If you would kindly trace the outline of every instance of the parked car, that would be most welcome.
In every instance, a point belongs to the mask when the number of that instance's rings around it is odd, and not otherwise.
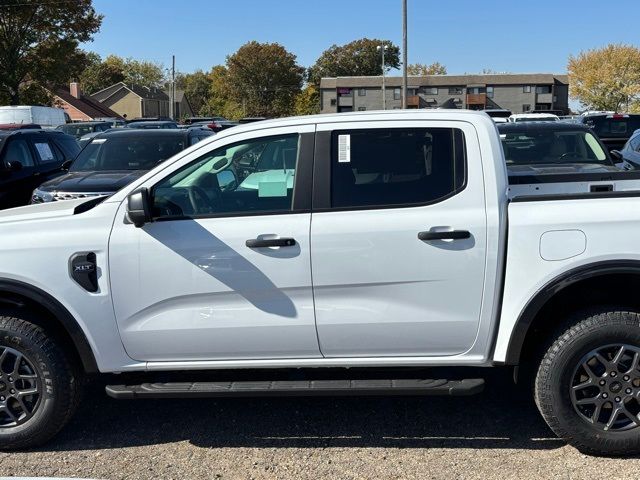
[[[215,121],[227,121],[229,120],[221,116],[211,116],[207,117],[201,116],[203,117],[190,117],[186,119],[184,123],[187,125],[189,125],[197,123],[209,123]]]
[[[82,150],[70,166],[69,171],[65,174],[39,185],[33,192],[31,202],[38,203],[110,195],[141,176],[153,167],[212,134],[204,129],[183,130],[175,129],[143,130],[123,129],[113,129],[95,135]]]
[[[619,161],[625,161],[640,169],[640,129],[637,129],[631,136],[621,150],[613,150],[610,152],[612,157]]]
[[[238,125],[240,123],[236,122],[227,120],[212,120],[214,121],[196,122],[187,125],[187,127],[203,127],[207,128],[216,133],[221,131]]]
[[[559,117],[557,115],[542,113],[525,113],[521,114],[514,114],[509,117],[509,122],[535,122],[533,121],[542,122],[555,122],[559,121]]]
[[[10,130],[31,129],[42,129],[42,126],[37,124],[19,124],[11,123],[9,124],[0,124],[0,130]]]
[[[0,106],[0,124],[37,124],[45,128],[55,128],[66,123],[70,120],[63,109],[50,107],[38,106],[26,106]]]
[[[0,345],[4,366],[0,445],[4,449],[29,448],[49,440],[72,417],[86,372],[119,375],[105,377],[107,394],[117,399],[272,395],[471,395],[483,390],[482,368],[457,370],[452,367],[517,368],[519,384],[535,383],[535,399],[542,416],[556,434],[584,452],[610,455],[640,453],[640,301],[634,293],[640,286],[640,191],[526,196],[507,200],[508,180],[498,130],[487,114],[469,111],[405,111],[344,114],[273,120],[230,129],[141,176],[108,199],[82,199],[17,209],[0,214]],[[268,171],[294,170],[293,181],[263,178],[255,188],[243,188],[236,166],[250,151]],[[126,154],[125,166],[137,167],[143,156]],[[106,132],[111,137],[136,133]],[[427,369],[447,366],[447,373]],[[224,381],[215,372],[226,369]]]
[[[482,111],[493,118],[508,118],[512,115],[512,111],[505,109],[486,109]]]
[[[29,203],[31,193],[35,187],[44,181],[59,175],[63,172],[63,167],[71,163],[78,153],[80,149],[76,141],[72,136],[53,130],[22,129],[0,131],[0,209],[22,206]]]
[[[62,131],[79,139],[83,136],[95,132],[101,132],[112,128],[112,122],[94,121],[84,122],[72,123],[58,126],[57,129]]]
[[[174,121],[137,121],[132,123],[128,123],[125,128],[134,129],[178,129],[178,124]]]
[[[244,117],[239,120],[238,123],[242,124],[251,123],[267,120],[267,117]]]
[[[590,128],[583,125],[560,122],[518,122],[498,125],[510,181],[515,177],[522,176],[566,175],[570,174],[620,172],[604,146]]]
[[[640,114],[631,114],[609,113],[591,113],[579,116],[574,119],[575,122],[584,124],[590,127],[601,140],[609,150],[620,150],[625,144],[636,130],[640,128]]]

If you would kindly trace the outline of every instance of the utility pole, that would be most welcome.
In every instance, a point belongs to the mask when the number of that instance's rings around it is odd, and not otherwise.
[[[175,116],[175,55],[172,55],[172,71],[171,94],[170,117],[170,118],[176,121]]]
[[[403,19],[402,23],[403,37],[403,68],[402,91],[402,108],[405,109],[407,108],[407,56],[407,0],[402,0],[402,13]]]
[[[386,91],[385,68],[385,52],[388,48],[387,45],[381,45],[377,46],[377,50],[382,52],[382,105],[382,109],[386,111]]]

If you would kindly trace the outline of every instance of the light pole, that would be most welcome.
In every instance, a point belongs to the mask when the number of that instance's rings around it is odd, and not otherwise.
[[[387,45],[381,45],[377,47],[377,51],[382,51],[382,109],[386,111],[386,96],[385,73],[385,53],[388,47]]]
[[[407,0],[402,1],[403,10],[402,14],[403,18],[402,26],[403,34],[403,61],[402,100],[402,108],[405,109],[407,108],[407,46]]]

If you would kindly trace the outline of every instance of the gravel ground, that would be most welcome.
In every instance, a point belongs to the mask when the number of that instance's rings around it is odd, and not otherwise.
[[[533,403],[515,394],[513,387],[503,379],[489,380],[485,393],[474,397],[446,398],[334,398],[116,401],[106,397],[99,386],[93,387],[70,425],[48,445],[30,452],[0,453],[0,476],[47,476],[107,479],[197,478],[246,479],[286,478],[297,479],[440,479],[463,479],[596,478],[639,478],[640,459],[610,459],[585,456],[553,436],[539,416]]]

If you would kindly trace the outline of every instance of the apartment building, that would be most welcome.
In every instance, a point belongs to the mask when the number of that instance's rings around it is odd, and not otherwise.
[[[516,113],[543,110],[556,110],[563,113],[569,113],[569,88],[567,75],[543,74],[491,74],[489,75],[448,75],[412,76],[408,77],[407,108],[451,108],[481,110],[490,109],[506,109]],[[369,77],[349,77],[323,78],[320,85],[321,111],[327,113],[384,109],[382,103],[386,103],[386,109],[398,109],[402,107],[402,77],[385,77],[385,102],[382,96],[382,76]]]

